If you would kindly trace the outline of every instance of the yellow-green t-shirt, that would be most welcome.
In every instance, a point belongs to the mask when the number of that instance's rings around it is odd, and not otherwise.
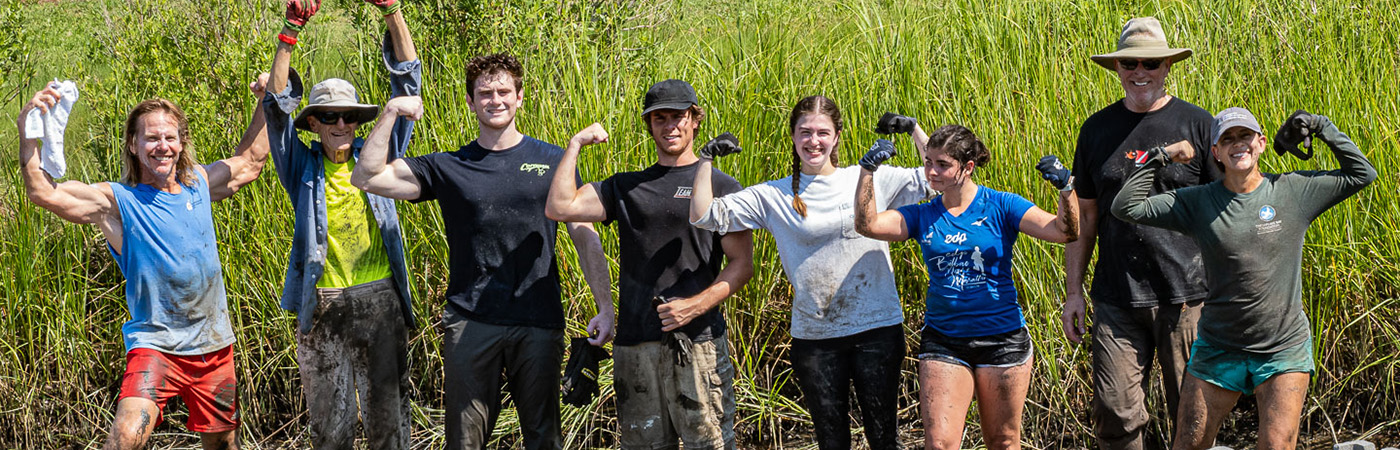
[[[342,164],[334,163],[323,156],[325,175],[325,194],[327,217],[327,251],[323,274],[317,284],[317,288],[343,288],[391,277],[391,272],[381,235],[364,193],[350,183],[354,165],[353,158]]]

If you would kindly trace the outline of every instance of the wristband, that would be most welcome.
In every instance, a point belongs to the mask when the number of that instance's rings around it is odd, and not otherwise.
[[[284,26],[295,31],[299,32],[303,31],[303,25],[299,25],[294,23],[289,19],[284,19]]]
[[[1074,190],[1074,183],[1075,179],[1072,175],[1066,184],[1064,188],[1058,190],[1062,193],[1070,192]]]
[[[400,11],[402,2],[401,1],[397,1],[392,4],[388,6],[379,8],[384,16],[389,16]]]
[[[278,33],[277,37],[281,42],[286,44],[290,46],[295,46],[298,42],[297,38],[287,35],[283,33]]]

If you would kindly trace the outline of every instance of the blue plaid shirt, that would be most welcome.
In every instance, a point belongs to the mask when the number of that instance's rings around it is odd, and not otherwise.
[[[327,247],[327,214],[325,196],[325,181],[321,143],[314,140],[309,146],[300,140],[292,123],[293,113],[300,105],[304,86],[296,71],[289,71],[288,86],[281,92],[267,94],[262,101],[266,113],[270,152],[279,180],[287,192],[295,212],[293,238],[281,301],[281,308],[297,313],[300,333],[309,332],[317,302],[316,285],[323,273]],[[403,303],[404,319],[410,328],[415,326],[403,243],[394,199],[366,193],[367,202],[375,218],[388,257],[393,278]],[[394,61],[391,44],[386,32],[383,48],[383,60],[390,74],[392,96],[419,95],[421,84],[421,62],[417,60],[402,62]],[[404,156],[413,130],[414,121],[400,119],[392,131],[390,161]],[[363,139],[354,140],[354,158],[358,161]]]

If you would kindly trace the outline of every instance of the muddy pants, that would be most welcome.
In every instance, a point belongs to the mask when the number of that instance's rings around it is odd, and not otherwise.
[[[443,347],[446,448],[450,450],[481,449],[487,446],[501,409],[503,377],[518,414],[524,445],[527,450],[558,449],[562,448],[561,416],[560,410],[561,368],[565,343],[562,330],[523,326],[499,326],[468,319],[457,313],[449,306],[443,314],[444,340]]]
[[[297,358],[308,410],[312,449],[352,449],[357,422],[362,421],[369,448],[398,450],[409,448],[409,389],[407,347],[407,332],[400,298],[391,278],[340,289],[321,288],[317,290],[318,300],[309,334],[298,333]]]
[[[803,394],[805,405],[812,416],[818,447],[822,450],[851,448],[849,409],[850,387],[853,382],[869,448],[877,450],[898,448],[897,401],[901,364],[906,352],[905,343],[901,325],[894,325],[837,338],[818,340],[792,339],[791,354],[793,369]]]
[[[1167,399],[1168,416],[1174,420],[1178,406],[1179,390],[1196,332],[1202,301],[1195,301],[1177,305],[1137,308],[1127,308],[1104,302],[1094,301],[1091,347],[1092,381],[1094,391],[1093,406],[1093,428],[1100,448],[1113,450],[1120,449],[1166,448],[1167,443],[1148,442],[1147,427],[1150,416],[1146,406],[1149,383],[1153,380],[1149,376],[1154,357],[1161,368],[1163,389]]]
[[[614,345],[614,381],[620,430],[620,445],[623,450],[676,449],[678,440],[686,450],[735,449],[734,423],[735,407],[733,380],[735,370],[729,355],[729,346],[726,336],[719,336],[709,341],[694,343],[689,361],[683,366],[676,364],[675,352],[663,342],[645,342],[628,346]]]

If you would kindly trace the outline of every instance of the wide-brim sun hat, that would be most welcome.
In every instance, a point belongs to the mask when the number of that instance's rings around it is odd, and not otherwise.
[[[379,106],[359,103],[355,88],[348,81],[338,78],[331,78],[318,83],[311,89],[308,107],[303,108],[294,120],[295,128],[310,131],[309,120],[319,111],[331,109],[345,110],[345,121],[363,124],[373,121],[379,113]]]
[[[1169,45],[1160,22],[1154,17],[1131,18],[1124,26],[1117,43],[1117,50],[1111,53],[1090,56],[1091,60],[1108,70],[1117,71],[1116,61],[1120,59],[1163,59],[1174,62],[1189,58],[1193,52],[1190,48],[1174,48]]]

